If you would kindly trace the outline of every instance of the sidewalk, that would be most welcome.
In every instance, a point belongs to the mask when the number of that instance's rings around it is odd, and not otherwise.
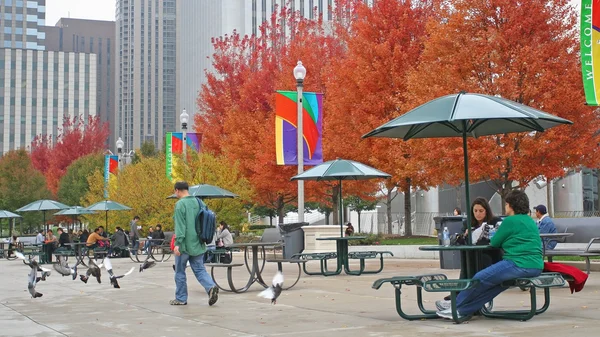
[[[394,287],[387,285],[378,290],[370,289],[373,281],[382,277],[440,272],[439,261],[387,259],[384,271],[378,275],[359,276],[311,277],[303,275],[296,287],[282,294],[277,305],[270,305],[268,300],[256,297],[261,287],[255,284],[246,294],[230,294],[222,292],[218,303],[213,308],[207,305],[207,296],[188,271],[189,299],[187,306],[169,306],[168,301],[174,297],[174,285],[171,261],[159,265],[142,273],[137,272],[119,281],[121,289],[111,288],[106,272],[100,285],[92,279],[87,284],[53,273],[46,282],[38,283],[37,290],[45,295],[33,300],[27,292],[27,274],[30,270],[20,262],[0,260],[0,336],[164,336],[343,336],[454,336],[516,336],[525,334],[529,337],[544,336],[595,336],[600,326],[598,319],[600,304],[600,279],[593,273],[582,292],[573,294],[566,288],[552,290],[552,304],[547,312],[526,322],[474,318],[466,324],[456,325],[446,320],[404,321],[395,312]],[[502,294],[495,302],[495,307],[517,308],[528,304],[528,294],[514,288]],[[124,272],[132,266],[139,266],[128,259],[113,259],[113,267],[117,273]],[[235,268],[236,284],[241,285],[248,277],[244,267]],[[403,293],[403,302],[408,304],[416,300],[414,288],[408,287]],[[437,294],[425,293],[426,306],[433,307]],[[270,278],[275,272],[274,265],[267,265],[265,273]],[[291,275],[293,265],[286,265],[283,275]],[[458,277],[458,270],[444,271],[450,277]],[[225,271],[219,271],[216,278],[225,281]],[[319,267],[314,263],[311,269]]]

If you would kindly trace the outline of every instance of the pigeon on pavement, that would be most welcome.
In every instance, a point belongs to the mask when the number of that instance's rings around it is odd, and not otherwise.
[[[110,283],[115,287],[113,288],[120,288],[120,287],[117,280],[132,273],[135,269],[135,267],[133,267],[126,273],[122,275],[115,276],[113,272],[113,269],[112,264],[109,258],[107,256],[104,260],[104,267],[107,271],[109,275],[110,279]]]
[[[273,286],[266,289],[257,295],[260,297],[271,299],[271,304],[276,304],[276,300],[280,295],[282,291],[282,287],[284,280],[283,274],[279,271],[278,271],[274,277],[273,280],[272,285]]]
[[[86,275],[80,275],[80,279],[86,284],[88,280],[90,275],[95,277],[97,279],[98,283],[101,283],[101,269],[103,265],[102,264],[98,265],[97,265],[91,257],[88,257],[88,270],[86,271]]]

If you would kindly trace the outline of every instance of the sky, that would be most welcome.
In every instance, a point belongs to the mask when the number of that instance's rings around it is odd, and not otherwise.
[[[53,26],[57,23],[60,18],[65,17],[84,19],[115,21],[115,0],[46,0],[46,25]]]

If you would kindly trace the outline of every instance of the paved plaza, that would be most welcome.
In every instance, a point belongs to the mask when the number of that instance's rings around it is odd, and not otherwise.
[[[592,274],[583,292],[573,294],[566,288],[552,289],[552,305],[547,312],[526,322],[475,318],[465,324],[457,325],[445,320],[405,321],[396,314],[393,287],[387,283],[379,290],[370,289],[374,280],[383,277],[432,273],[440,272],[438,261],[387,259],[384,271],[378,275],[321,277],[303,275],[296,287],[282,294],[277,305],[270,305],[268,300],[257,297],[260,286],[254,285],[249,292],[242,294],[221,293],[218,303],[210,308],[207,303],[207,296],[188,270],[189,299],[187,306],[171,306],[167,304],[174,296],[174,284],[171,260],[141,273],[136,272],[120,281],[121,289],[112,288],[105,272],[102,285],[91,279],[87,284],[53,273],[48,281],[39,283],[36,290],[44,294],[42,298],[32,299],[27,290],[27,275],[30,269],[19,261],[0,260],[0,336],[224,336],[373,336],[515,336],[597,336],[599,331],[600,281],[596,274]],[[495,300],[495,308],[519,308],[528,304],[528,293],[512,288]],[[113,266],[118,274],[136,265],[128,259],[113,259]],[[415,288],[409,287],[403,293],[403,302],[407,304],[416,300]],[[237,283],[241,286],[248,274],[243,266],[235,270]],[[437,294],[425,293],[426,305],[433,307]],[[275,265],[267,265],[264,273],[271,278],[275,271]],[[458,270],[445,270],[448,277],[458,277]],[[290,274],[293,268],[284,265],[284,275]],[[225,273],[221,270],[216,277],[225,280]]]

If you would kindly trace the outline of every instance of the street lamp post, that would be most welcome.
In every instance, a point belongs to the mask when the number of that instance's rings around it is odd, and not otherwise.
[[[303,160],[304,156],[303,152],[303,111],[302,104],[303,82],[306,75],[306,70],[301,61],[299,61],[293,71],[296,80],[297,92],[297,152],[298,170],[298,174],[303,173],[303,167],[304,165]],[[304,222],[304,181],[299,179],[298,182],[298,222]]]
[[[121,161],[122,154],[124,143],[121,137],[118,137],[118,139],[116,142],[117,151],[118,159],[118,168],[120,172],[122,168]]]
[[[189,116],[187,113],[185,107],[180,115],[180,117],[181,127],[183,135],[183,145],[182,143],[183,149],[183,157],[185,163],[186,161],[186,156],[187,138],[186,140],[187,126]]]

